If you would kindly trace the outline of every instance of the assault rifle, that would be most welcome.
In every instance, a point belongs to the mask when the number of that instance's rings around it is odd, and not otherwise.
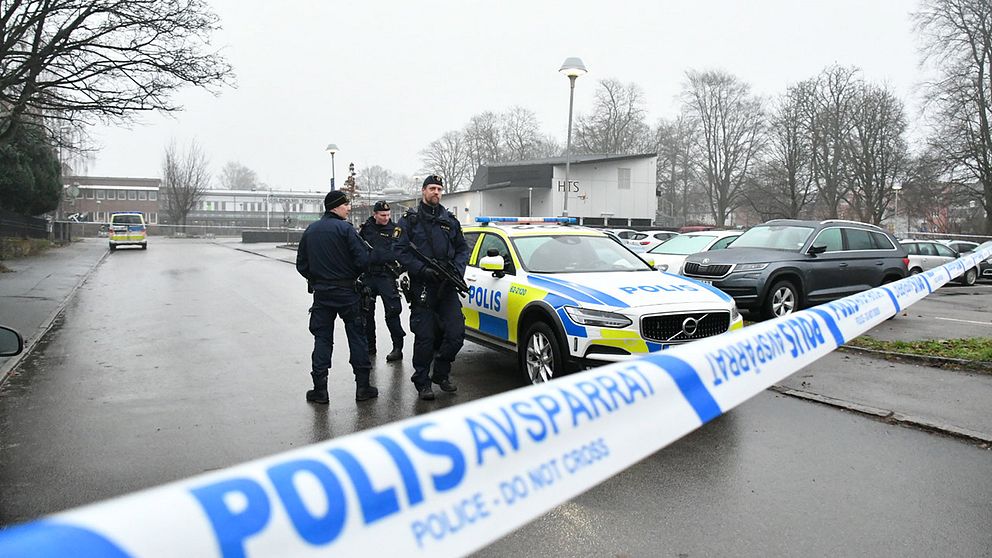
[[[397,287],[402,293],[408,304],[412,304],[413,300],[408,277],[401,277],[403,272],[400,266],[397,262],[393,261],[385,263],[385,267],[393,276],[395,281],[397,281]],[[371,253],[375,249],[365,239],[359,236],[360,240]]]
[[[442,284],[446,282],[450,283],[457,293],[461,296],[467,295],[469,288],[464,278],[455,271],[451,265],[446,262],[441,262],[434,258],[428,257],[419,250],[414,243],[410,242],[409,245],[414,254],[429,267],[435,271],[442,279]]]

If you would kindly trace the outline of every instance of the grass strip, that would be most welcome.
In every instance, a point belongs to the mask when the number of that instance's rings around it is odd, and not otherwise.
[[[861,348],[925,356],[932,356],[979,361],[992,362],[992,338],[971,338],[940,340],[898,341],[885,341],[876,339],[869,336],[861,336],[852,340],[848,341],[847,345]]]

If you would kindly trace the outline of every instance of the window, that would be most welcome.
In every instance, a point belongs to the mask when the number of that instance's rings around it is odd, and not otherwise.
[[[137,192],[135,191],[128,191],[127,194],[129,200],[137,200]]]
[[[932,244],[928,243],[918,243],[917,245],[919,254],[926,256],[936,256],[937,253]]]
[[[891,241],[885,234],[877,232],[872,232],[871,235],[876,249],[886,250],[890,250],[895,249]]]
[[[104,190],[97,190],[96,193],[96,199],[101,200],[105,199],[105,194]]]
[[[493,250],[504,259],[504,268],[509,274],[514,274],[511,258],[507,244],[499,235],[488,233],[483,235],[480,245],[476,265]]]
[[[94,191],[92,190],[87,190],[85,193],[86,200],[87,199],[94,199]]]
[[[474,250],[475,245],[482,233],[474,232],[469,232],[464,234],[470,255],[470,258]]]
[[[954,251],[947,247],[941,244],[934,244],[933,246],[936,250],[938,256],[955,258],[957,256]]]
[[[148,198],[150,201],[154,201],[157,200],[157,192],[155,192],[151,191],[153,192],[148,192]]]
[[[852,251],[871,250],[875,249],[869,231],[859,229],[845,228],[844,232],[847,242],[847,249]]]
[[[835,252],[843,250],[843,241],[841,231],[842,230],[838,228],[833,227],[822,230],[817,236],[812,245],[817,246],[826,246],[826,252]]]
[[[618,168],[618,189],[623,190],[631,190],[631,168]]]
[[[117,199],[120,200],[126,200],[127,198],[127,191],[123,190],[119,190],[118,192],[117,190]]]
[[[157,213],[152,212],[154,213],[149,213],[149,222],[153,224],[157,224]]]
[[[726,247],[738,237],[736,236],[729,236],[724,238],[723,238],[716,242],[709,250],[718,250],[728,248]]]
[[[147,200],[147,192],[145,191],[139,191],[138,194],[138,199],[141,200]]]

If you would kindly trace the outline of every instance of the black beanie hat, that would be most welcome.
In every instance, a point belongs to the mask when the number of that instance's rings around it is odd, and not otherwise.
[[[437,175],[430,175],[423,180],[422,189],[426,188],[428,185],[435,184],[443,187],[443,182],[441,177]]]
[[[375,202],[373,209],[374,212],[385,211],[389,211],[390,209],[389,203],[383,200]]]
[[[329,211],[341,205],[348,203],[348,199],[345,193],[339,190],[331,190],[325,197],[324,202],[325,210]]]

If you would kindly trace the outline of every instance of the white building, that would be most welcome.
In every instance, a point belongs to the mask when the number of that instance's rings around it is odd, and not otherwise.
[[[619,156],[597,155],[575,155],[570,157],[569,181],[571,186],[567,202],[567,215],[579,219],[580,224],[623,226],[651,226],[657,211],[656,182],[657,154]],[[562,216],[565,204],[565,158],[559,157],[546,159],[480,166],[469,190],[443,195],[442,204],[458,216],[463,223],[472,223],[477,216]],[[403,200],[405,206],[411,200]]]

